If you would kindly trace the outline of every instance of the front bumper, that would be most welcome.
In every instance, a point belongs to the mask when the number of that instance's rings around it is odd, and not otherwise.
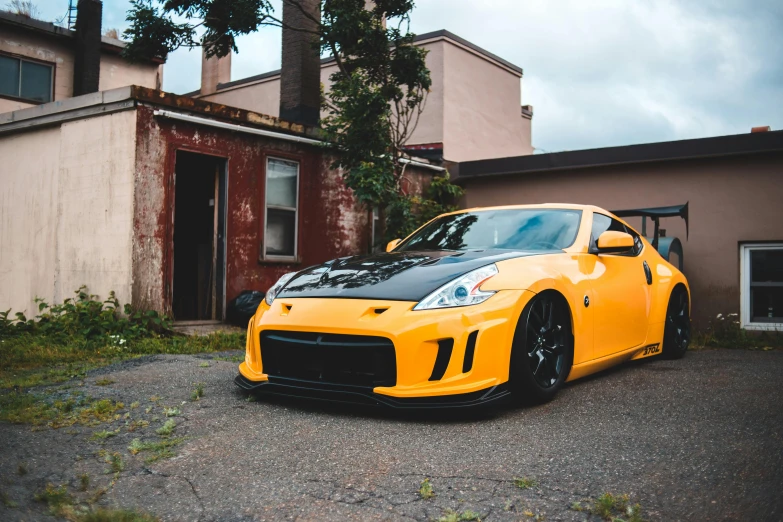
[[[273,377],[261,382],[250,381],[240,373],[234,378],[234,383],[243,390],[281,396],[340,403],[387,407],[395,409],[433,409],[468,408],[498,403],[509,397],[510,393],[506,384],[491,387],[485,390],[463,394],[428,397],[397,398],[379,394],[360,388],[309,381]]]
[[[508,395],[507,386],[512,339],[516,324],[523,308],[534,294],[528,291],[501,291],[483,303],[474,306],[426,311],[413,311],[414,302],[349,299],[298,298],[294,299],[277,298],[271,306],[263,303],[249,324],[245,360],[239,367],[240,374],[235,381],[243,389],[354,403],[377,404],[400,408],[462,407],[493,402]],[[396,382],[393,386],[359,387],[282,375],[271,375],[264,372],[263,351],[260,340],[262,332],[267,330],[384,337],[393,342],[396,361]],[[443,344],[451,346],[444,357]]]

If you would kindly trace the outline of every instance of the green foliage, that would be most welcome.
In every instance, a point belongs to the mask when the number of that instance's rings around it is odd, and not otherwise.
[[[337,71],[332,75],[329,93],[322,96],[322,108],[326,116],[321,123],[324,137],[335,154],[332,167],[342,169],[345,182],[359,202],[367,208],[383,208],[385,237],[389,239],[405,236],[426,221],[451,208],[462,191],[445,176],[436,178],[429,192],[422,197],[405,194],[401,185],[407,166],[399,161],[408,157],[404,147],[417,125],[432,83],[425,61],[427,51],[413,44],[415,36],[409,29],[410,14],[414,6],[413,0],[376,0],[370,9],[361,0],[320,0],[321,19],[302,11],[309,20],[308,26],[293,29],[312,33],[315,46],[336,58]],[[133,0],[127,16],[130,26],[124,33],[129,42],[123,52],[127,58],[139,59],[161,56],[180,47],[204,46],[208,55],[224,56],[232,51],[237,52],[236,37],[257,31],[264,26],[284,26],[268,0]],[[287,0],[291,5],[302,8],[298,0]]]
[[[169,419],[155,432],[162,437],[169,437],[174,431],[177,425],[173,419]]]
[[[776,331],[749,331],[742,328],[737,313],[720,314],[708,323],[707,328],[695,334],[691,344],[694,348],[707,347],[741,348],[752,350],[758,349],[767,351],[776,348],[783,348],[783,333]]]
[[[448,509],[442,517],[438,519],[438,522],[472,522],[470,521],[480,522],[480,518],[478,514],[472,511],[468,510],[461,513]]]
[[[435,495],[429,478],[426,478],[422,481],[419,492],[421,498],[426,500],[434,497]]]
[[[524,489],[528,489],[536,486],[537,482],[534,479],[526,477],[520,478],[514,478],[514,484],[517,488]]]
[[[73,337],[80,337],[90,341],[99,340],[123,347],[129,340],[157,336],[170,330],[171,322],[169,318],[160,316],[155,310],[140,311],[127,304],[122,309],[114,291],[110,292],[108,300],[100,301],[97,296],[88,293],[86,287],[82,286],[74,292],[76,297],[65,299],[62,304],[52,305],[40,298],[34,299],[38,306],[38,315],[33,319],[28,319],[22,311],[15,314],[15,319],[9,319],[10,310],[0,313],[0,339],[6,339],[26,333],[42,336],[53,342],[64,342]]]
[[[196,383],[196,385],[194,389],[191,394],[191,400],[196,401],[200,400],[201,397],[203,397],[204,391],[204,383],[202,382],[198,382],[200,383]]]
[[[614,495],[607,492],[596,499],[591,510],[592,513],[608,521],[617,522],[644,522],[641,513],[641,506],[638,504],[630,505],[630,500],[628,495]]]
[[[64,506],[68,506],[72,504],[73,498],[68,492],[65,485],[62,485],[56,488],[53,484],[49,483],[44,490],[35,494],[35,498],[37,501],[46,503],[53,514],[59,514]]]
[[[157,522],[159,519],[151,515],[135,511],[108,509],[100,509],[87,513],[77,518],[77,522]]]
[[[184,437],[179,438],[169,438],[154,442],[142,442],[139,438],[133,439],[128,447],[129,452],[133,455],[143,452],[149,452],[151,453],[145,460],[148,464],[161,459],[174,457],[174,453],[170,449],[185,441]]]

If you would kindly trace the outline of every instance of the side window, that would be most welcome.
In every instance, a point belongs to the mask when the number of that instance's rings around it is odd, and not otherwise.
[[[597,242],[598,238],[603,232],[612,231],[624,232],[633,236],[634,240],[634,246],[632,250],[629,250],[627,254],[617,254],[620,255],[630,255],[634,256],[641,252],[643,245],[639,235],[619,221],[608,216],[601,214],[594,213],[591,234],[591,241],[590,246],[591,250],[597,249]]]
[[[0,95],[23,99],[27,101],[45,103],[52,100],[52,88],[53,66],[8,56],[0,55]]]
[[[298,182],[299,166],[297,162],[269,158],[267,162],[266,177],[266,226],[264,240],[264,258],[296,258],[297,232]]]

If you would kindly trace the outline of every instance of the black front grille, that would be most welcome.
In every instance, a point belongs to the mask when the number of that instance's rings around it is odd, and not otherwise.
[[[260,339],[263,371],[270,376],[335,384],[368,387],[396,385],[396,362],[394,344],[385,337],[327,334],[308,332],[276,331],[271,330],[262,332]]]

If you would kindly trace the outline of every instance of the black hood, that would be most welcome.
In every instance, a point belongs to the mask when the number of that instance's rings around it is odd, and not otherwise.
[[[308,297],[374,299],[412,301],[419,301],[441,286],[466,273],[495,262],[518,257],[563,252],[559,250],[530,252],[501,250],[472,250],[459,252],[449,251],[396,252],[341,258],[299,272],[278,295],[283,298]]]

